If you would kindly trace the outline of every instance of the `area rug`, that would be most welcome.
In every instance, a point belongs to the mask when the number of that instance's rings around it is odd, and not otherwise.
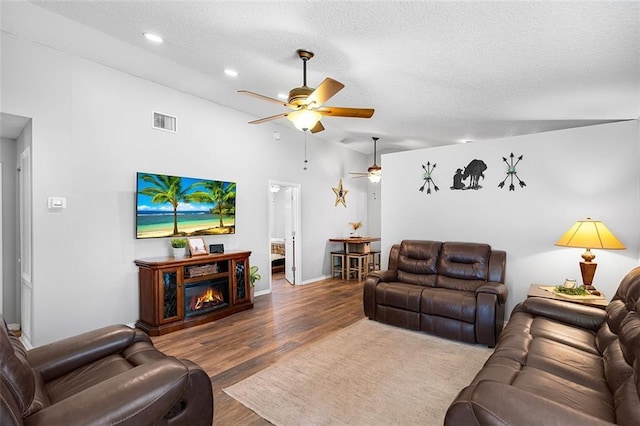
[[[387,325],[366,319],[362,320],[331,335],[312,345],[295,352],[286,358],[224,390],[228,394],[274,425],[442,425],[447,408],[461,389],[467,386],[493,351],[485,347],[461,343]]]

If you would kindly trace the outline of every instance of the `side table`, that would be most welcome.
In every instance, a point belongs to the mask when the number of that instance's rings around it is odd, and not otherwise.
[[[527,293],[527,297],[539,297],[564,301],[572,303],[576,303],[589,306],[596,307],[601,309],[605,309],[609,302],[605,299],[584,299],[564,298],[542,288],[543,287],[548,287],[548,286],[537,284],[531,284]]]

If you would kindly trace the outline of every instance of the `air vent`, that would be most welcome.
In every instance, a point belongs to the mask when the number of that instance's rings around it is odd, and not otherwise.
[[[177,133],[177,118],[169,115],[157,112],[153,112],[152,127],[156,129]]]

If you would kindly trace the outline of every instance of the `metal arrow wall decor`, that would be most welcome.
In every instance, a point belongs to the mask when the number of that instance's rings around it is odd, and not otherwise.
[[[499,188],[503,188],[505,186],[505,182],[509,179],[510,180],[509,191],[515,191],[514,177],[518,183],[521,188],[526,187],[526,183],[518,177],[516,167],[523,158],[523,154],[517,157],[517,161],[513,162],[515,157],[513,153],[511,153],[508,161],[506,157],[502,157],[503,162],[507,165],[507,169],[505,178],[498,185]]]
[[[423,179],[424,180],[423,184],[419,189],[420,192],[424,192],[426,186],[427,188],[426,193],[431,195],[431,186],[433,183],[433,189],[435,192],[439,191],[439,187],[435,183],[432,178],[432,174],[436,166],[435,162],[432,166],[429,161],[426,166],[422,164],[422,169],[424,170]]]

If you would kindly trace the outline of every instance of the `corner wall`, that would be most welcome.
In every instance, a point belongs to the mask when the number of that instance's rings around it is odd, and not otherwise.
[[[256,294],[269,289],[269,179],[302,184],[302,279],[307,281],[329,275],[328,238],[348,234],[348,222],[367,216],[367,183],[348,180],[346,171],[366,168],[368,157],[309,135],[308,142],[309,170],[303,171],[304,135],[291,127],[272,124],[253,126],[246,124],[253,118],[221,106],[61,52],[7,33],[2,33],[2,110],[6,112],[32,118],[33,220],[33,342],[35,346],[112,323],[134,323],[138,318],[138,279],[133,259],[169,255],[169,239],[135,240],[135,172],[140,171],[235,181],[238,189],[236,235],[205,237],[206,243],[223,243],[226,249],[245,249],[253,251],[250,262],[263,272],[263,280],[256,284]],[[178,116],[178,134],[151,129],[152,110]],[[349,190],[349,208],[335,207],[332,189],[342,177]],[[67,210],[51,213],[47,208],[47,196],[67,197]],[[282,134],[281,141],[274,141],[272,134],[276,128]]]
[[[611,298],[621,279],[629,270],[638,264],[640,239],[640,149],[638,120],[622,122],[487,141],[383,155],[382,239],[384,266],[387,261],[390,246],[404,239],[483,242],[507,252],[506,283],[510,291],[507,307],[509,313],[518,301],[524,300],[530,283],[557,284],[568,278],[581,279],[578,263],[583,250],[554,246],[555,242],[575,221],[589,217],[603,221],[627,248],[623,251],[594,250],[599,264],[593,284]],[[450,190],[456,169],[465,167],[472,159],[481,159],[488,165],[480,190]],[[526,185],[523,189],[515,181],[515,191],[508,191],[509,180],[502,190],[497,185],[506,177],[506,166],[502,159],[512,154],[524,157],[515,170]],[[418,191],[424,174],[421,165],[428,162],[438,164],[432,176],[440,191],[429,194]]]

